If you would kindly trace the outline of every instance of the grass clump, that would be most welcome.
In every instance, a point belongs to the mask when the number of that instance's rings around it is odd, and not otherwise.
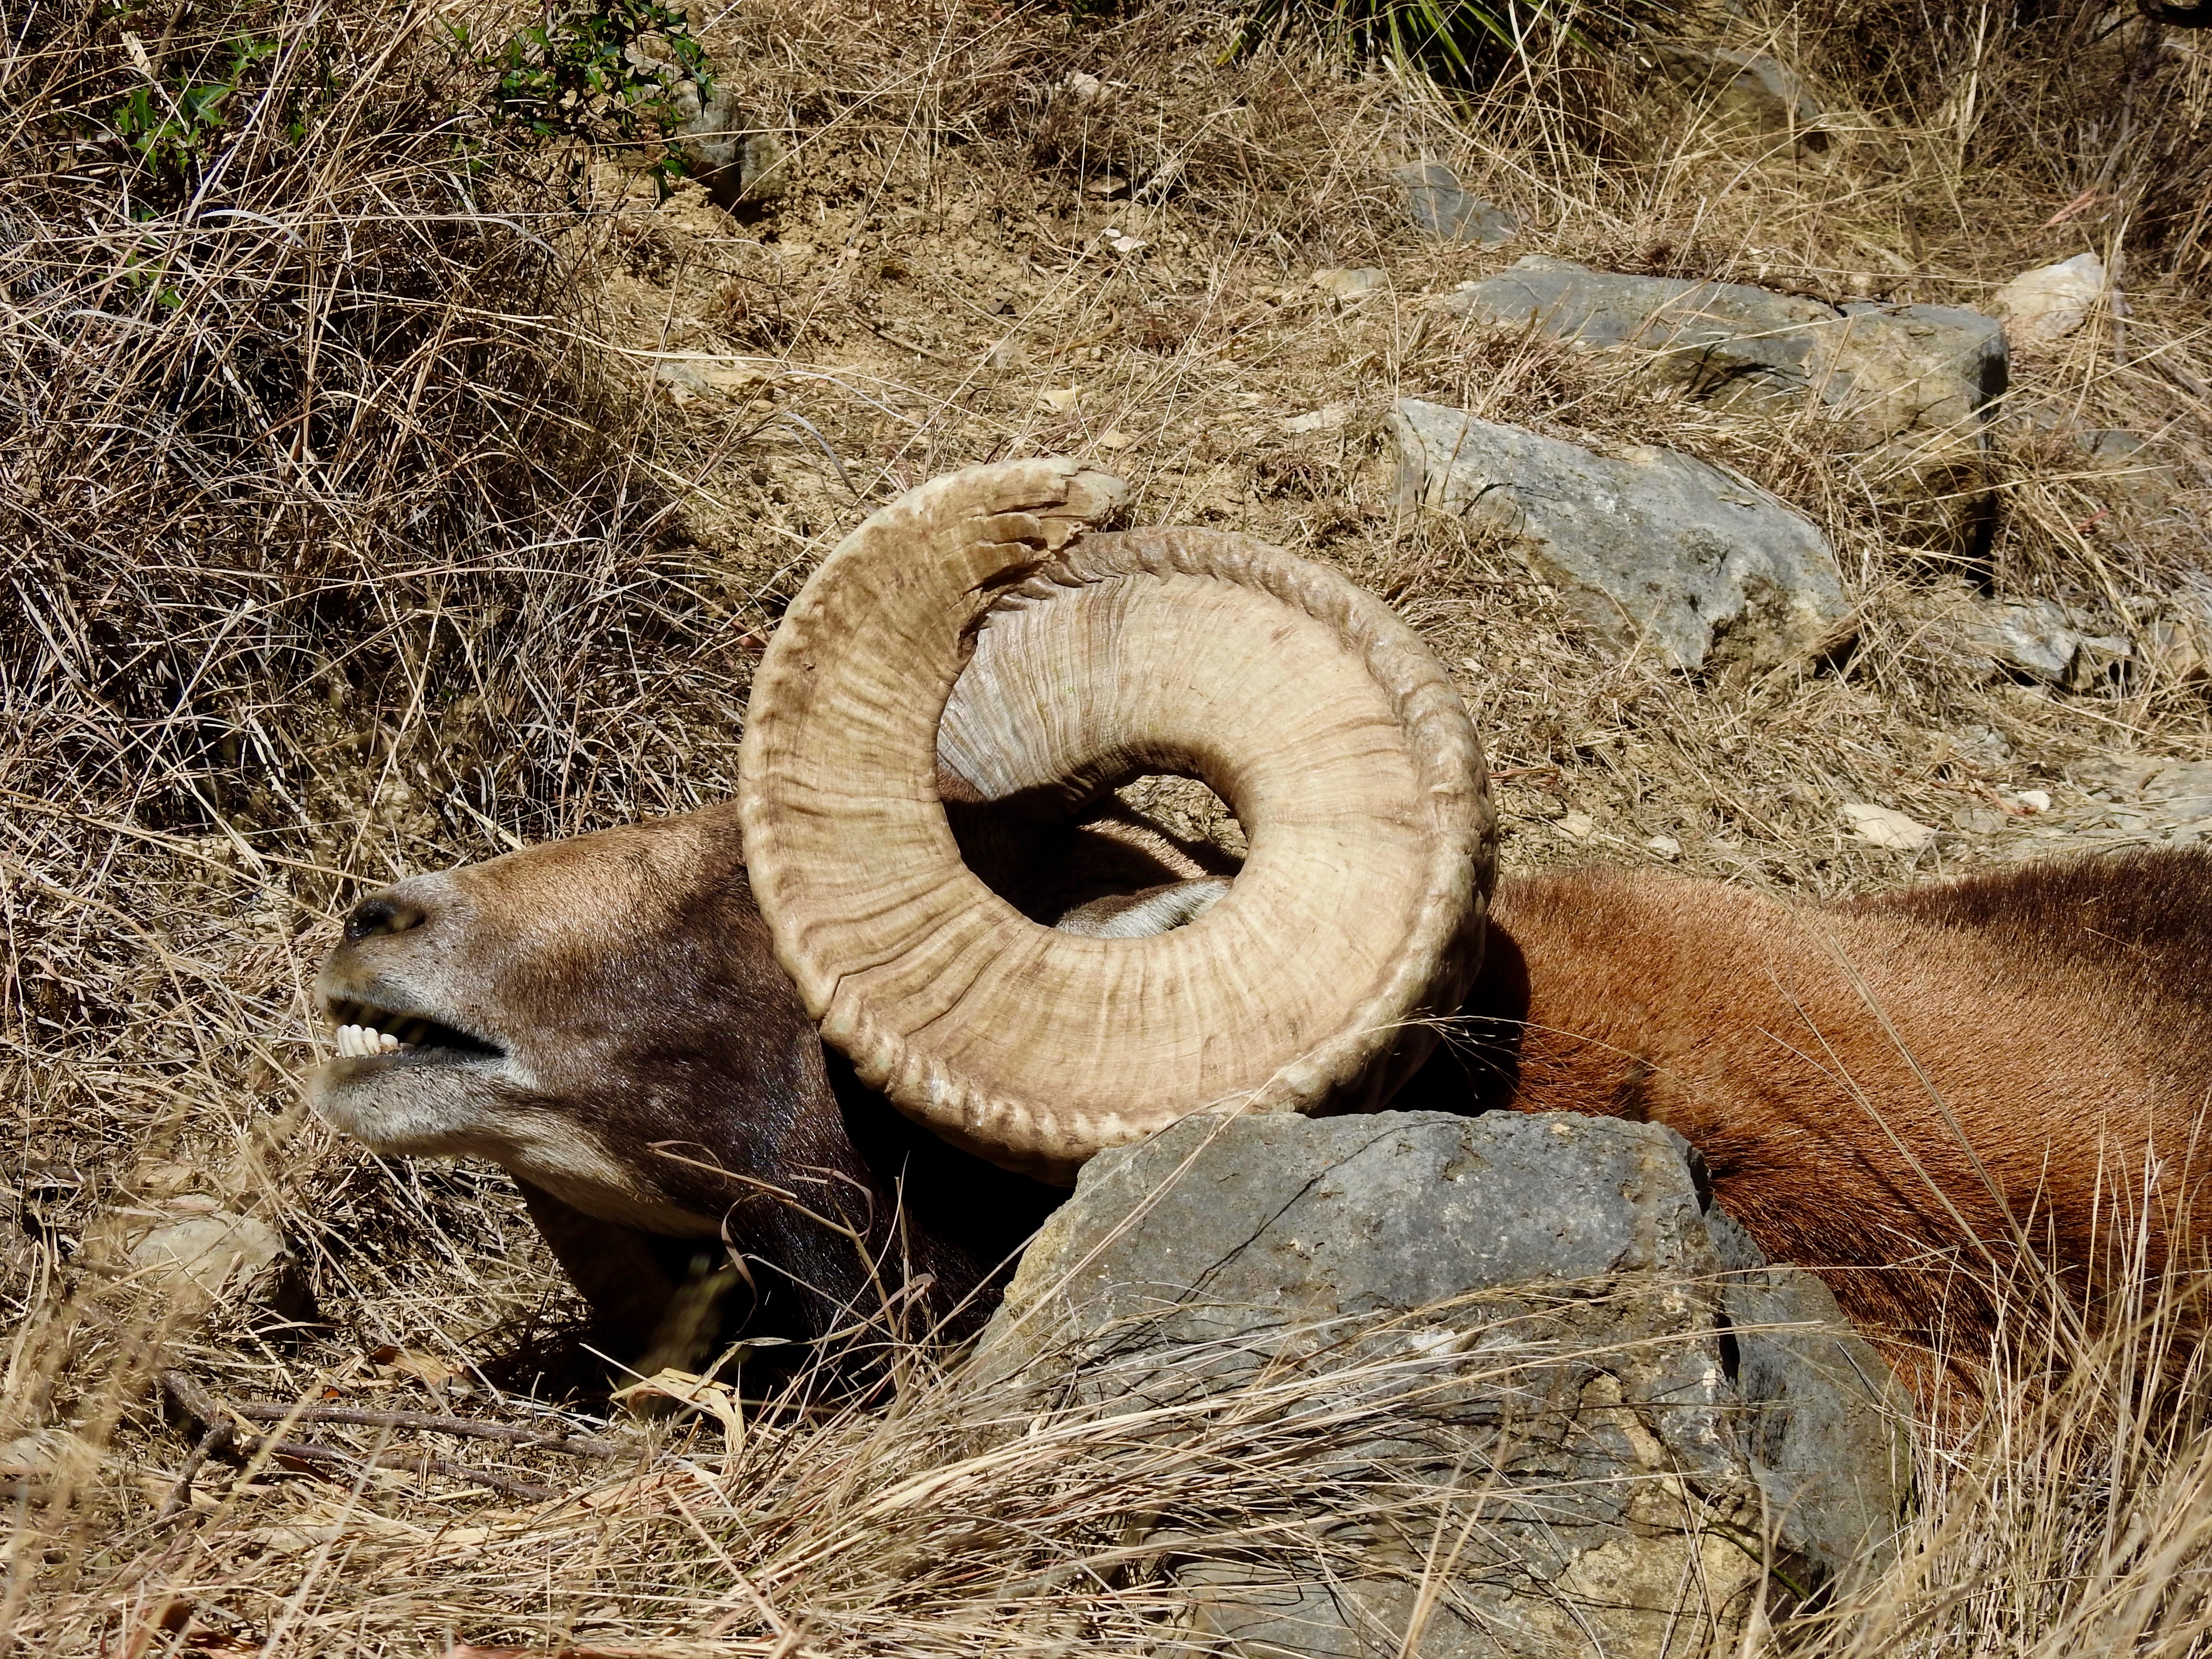
[[[1508,75],[1536,73],[1564,52],[1585,52],[1648,33],[1674,15],[1674,8],[1656,0],[1262,0],[1240,20],[1236,47],[1246,52],[1293,28],[1311,31],[1356,59],[1384,59],[1446,87],[1480,89]]]

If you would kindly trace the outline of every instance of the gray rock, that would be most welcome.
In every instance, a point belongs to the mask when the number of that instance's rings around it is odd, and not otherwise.
[[[1605,273],[1545,256],[1529,256],[1504,271],[1457,290],[1445,303],[1457,313],[1504,327],[1528,326],[1589,349],[1629,348],[1652,354],[1651,372],[1705,402],[1780,405],[1816,401],[1845,410],[1869,447],[1909,431],[1978,433],[1981,415],[2005,391],[2008,368],[2001,325],[1979,313],[1951,307],[1855,304],[1840,310],[1820,301],[1746,285]]]
[[[1713,112],[1723,118],[1764,132],[1791,132],[1815,153],[1826,149],[1829,138],[1817,127],[1823,112],[1795,75],[1771,56],[1741,49],[1664,46],[1656,49],[1660,64],[1684,89],[1708,97]]]
[[[727,83],[716,82],[702,100],[696,82],[679,82],[670,100],[680,118],[672,136],[688,174],[702,182],[717,204],[726,209],[743,204],[760,205],[778,199],[787,192],[791,177],[787,153],[771,133],[748,131]]]
[[[1969,309],[1925,305],[1887,306],[1854,302],[1842,307],[1843,325],[1821,337],[1824,401],[1846,407],[1863,434],[1889,437],[1910,432],[1979,441],[1984,421],[2008,386],[2009,362],[2003,330],[1995,319]]]
[[[1965,629],[1968,641],[2000,666],[2044,682],[2063,684],[2069,676],[2081,638],[2064,609],[2049,599],[1984,605],[1970,614]]]
[[[1191,1117],[1138,1146],[1100,1155],[1028,1252],[978,1353],[982,1384],[1130,1417],[1182,1445],[1225,1411],[1272,1410],[1297,1463],[1276,1479],[1302,1512],[1275,1516],[1274,1546],[1223,1543],[1201,1516],[1161,1513],[1143,1541],[1171,1560],[1200,1638],[1251,1656],[1662,1654],[1741,1638],[1755,1606],[1879,1565],[1907,1489],[1894,1381],[1809,1275],[1766,1267],[1740,1228],[1705,1206],[1687,1149],[1669,1130],[1613,1120],[1389,1113],[1333,1119]],[[1240,1407],[1255,1387],[1288,1404]],[[1402,1650],[1407,1623],[1425,1607],[1426,1624]]]
[[[1480,518],[1522,538],[1534,557],[1575,597],[1583,617],[1602,633],[1625,643],[1647,637],[1674,667],[1769,665],[1802,657],[1836,635],[1850,614],[1834,554],[1817,528],[1769,495],[1698,460],[1663,449],[1639,447],[1616,459],[1420,400],[1400,399],[1391,425],[1400,454],[1401,500]]]
[[[1741,284],[1627,276],[1533,255],[1504,271],[1462,289],[1445,302],[1458,313],[1505,327],[1530,327],[1589,349],[1631,349],[1648,355],[1646,373],[1699,402],[1765,410],[1818,403],[1844,422],[1851,442],[1867,453],[1859,468],[1881,498],[1908,509],[1905,533],[1951,556],[1978,562],[1987,555],[1998,505],[1990,475],[1987,422],[2009,379],[2003,329],[1991,318],[1954,307],[1853,304],[1843,307]]]
[[[2106,682],[2134,656],[2131,644],[2123,636],[2091,632],[2091,625],[2054,600],[1978,602],[1962,623],[1966,643],[2002,671],[2079,691]]]
[[[1494,246],[1510,241],[1521,229],[1517,216],[1465,191],[1450,167],[1431,161],[1407,164],[1396,170],[1407,191],[1407,214],[1416,228],[1443,240]]]
[[[1814,394],[1821,365],[1819,337],[1834,328],[1840,313],[1820,302],[1738,284],[1628,276],[1603,272],[1547,256],[1531,255],[1504,270],[1458,289],[1445,303],[1454,313],[1504,327],[1528,327],[1589,349],[1632,348],[1653,353],[1652,370],[1660,379],[1685,387],[1692,396],[1723,403],[1801,401]]]
[[[2076,781],[2102,796],[2134,823],[2125,826],[2135,833],[2165,834],[2182,826],[2201,830],[2212,824],[2212,762],[2185,762],[2154,757],[2115,757],[2078,765],[2072,772]]]

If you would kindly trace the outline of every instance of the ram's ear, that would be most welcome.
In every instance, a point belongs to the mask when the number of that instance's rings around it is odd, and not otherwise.
[[[1077,536],[1118,489],[1066,461],[977,468],[927,485],[877,514],[830,555],[788,612],[757,673],[743,749],[741,802],[755,895],[809,1010],[866,1082],[947,1138],[1006,1166],[1063,1181],[1091,1154],[1203,1108],[1315,1111],[1377,1104],[1433,1042],[1426,1018],[1455,1009],[1478,963],[1495,845],[1477,741],[1450,682],[1423,644],[1382,605],[1329,570],[1244,538],[1188,529]],[[1144,938],[1079,937],[1029,921],[964,866],[938,797],[939,756],[985,799],[1061,793],[1073,802],[1144,772],[1188,773],[1210,784],[1243,822],[1251,853],[1229,890],[1189,925]]]

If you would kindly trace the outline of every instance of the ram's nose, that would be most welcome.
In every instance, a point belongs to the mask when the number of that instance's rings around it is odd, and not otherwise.
[[[346,941],[356,942],[376,936],[404,933],[420,926],[429,918],[426,908],[416,901],[386,891],[363,901],[349,915],[343,929]]]

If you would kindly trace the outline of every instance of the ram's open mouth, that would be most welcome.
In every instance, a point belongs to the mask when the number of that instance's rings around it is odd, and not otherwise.
[[[368,1058],[386,1055],[417,1055],[426,1058],[450,1059],[499,1058],[505,1053],[497,1045],[428,1018],[338,998],[329,1002],[326,1011],[336,1026],[335,1039],[339,1058]]]

